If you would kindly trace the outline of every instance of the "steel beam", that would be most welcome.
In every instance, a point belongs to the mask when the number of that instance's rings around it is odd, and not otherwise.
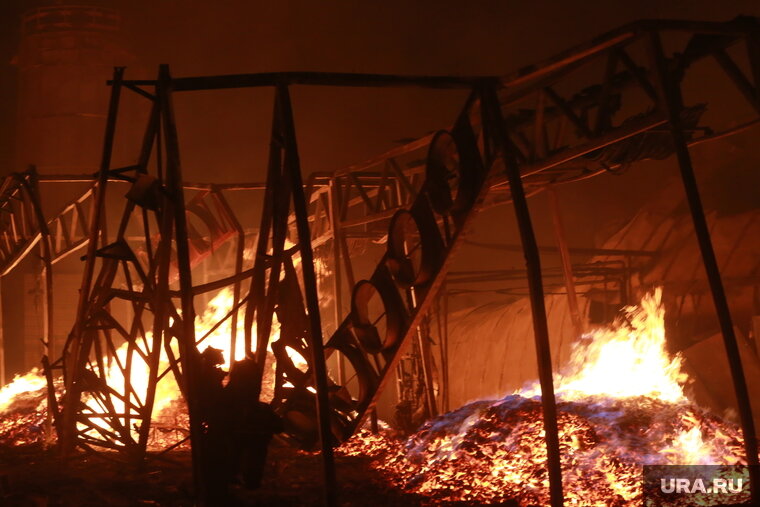
[[[680,80],[681,76],[674,74],[664,53],[658,32],[651,31],[649,35],[650,39],[650,53],[656,72],[658,90],[661,95],[664,112],[667,116],[681,177],[704,266],[710,287],[723,339],[736,397],[744,440],[745,455],[749,469],[752,484],[760,484],[760,463],[758,459],[758,445],[749,393],[729,307],[719,269],[701,199],[688,147],[681,123],[681,112],[683,108]],[[751,492],[753,503],[760,503],[760,488],[752,488]]]

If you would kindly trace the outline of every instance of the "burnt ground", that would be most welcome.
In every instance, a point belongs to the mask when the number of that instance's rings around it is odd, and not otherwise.
[[[62,460],[54,450],[46,450],[37,446],[23,447],[0,447],[0,507],[43,507],[160,506],[183,507],[192,505],[190,455],[186,450],[173,451],[167,460],[152,459],[140,469],[99,457],[81,454],[71,459]],[[270,449],[269,461],[262,486],[259,490],[249,491],[234,487],[235,500],[230,506],[322,506],[321,459],[318,455],[303,454],[284,446],[273,444]],[[420,506],[419,498],[402,492],[389,485],[370,466],[370,457],[336,457],[336,471],[339,483],[339,503],[343,506]]]

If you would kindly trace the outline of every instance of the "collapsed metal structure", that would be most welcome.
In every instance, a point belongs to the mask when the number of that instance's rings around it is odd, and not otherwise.
[[[39,242],[46,275],[49,327],[52,322],[53,293],[50,270],[57,261],[79,248],[87,247],[77,320],[60,358],[47,368],[48,375],[61,368],[67,392],[60,403],[50,385],[55,425],[63,448],[116,449],[137,460],[145,455],[157,382],[171,372],[187,400],[198,484],[202,485],[202,433],[197,414],[202,381],[198,371],[198,348],[206,336],[195,336],[193,298],[229,285],[234,293],[234,307],[222,320],[231,319],[231,351],[243,339],[246,353],[254,358],[261,380],[270,344],[276,361],[273,407],[286,419],[289,437],[306,449],[322,443],[329,500],[334,491],[331,447],[354,433],[365,422],[410,345],[416,347],[429,416],[438,410],[425,320],[442,288],[454,256],[479,208],[511,201],[516,212],[526,263],[541,387],[552,506],[563,505],[559,444],[541,268],[526,197],[554,186],[608,172],[640,160],[676,154],[725,343],[739,406],[748,464],[757,466],[757,443],[747,389],[732,323],[690,160],[688,145],[737,133],[757,123],[758,119],[719,133],[699,124],[704,105],[684,106],[681,91],[687,70],[696,62],[712,57],[756,113],[760,115],[760,30],[755,19],[741,18],[728,22],[643,21],[628,25],[550,60],[506,77],[429,77],[316,73],[286,73],[174,78],[163,65],[156,80],[125,80],[122,69],[115,70],[101,168],[91,188],[50,221],[43,219],[36,184],[41,178],[32,171],[7,178],[2,190],[0,268],[5,275]],[[423,87],[469,90],[469,95],[451,128],[424,137],[365,162],[327,174],[313,174],[302,181],[289,89],[293,86]],[[183,185],[172,94],[243,87],[274,87],[275,99],[267,183],[253,267],[243,271],[244,231],[224,197],[224,186]],[[137,165],[121,168],[110,167],[121,91],[133,91],[152,103],[152,110]],[[232,237],[237,238],[235,269],[229,277],[204,284],[193,283],[192,264]],[[387,250],[368,280],[355,280],[347,241],[387,236]],[[118,179],[131,184],[115,236],[106,231],[105,189]],[[313,259],[316,251],[329,262],[332,274],[330,307],[320,309]],[[128,344],[127,361],[138,355],[150,368],[146,392],[132,385],[129,365],[115,352],[121,342]],[[729,54],[728,49],[743,44],[749,58],[749,77]],[[123,374],[124,386],[111,386],[104,357],[110,357]],[[129,320],[120,322],[109,309],[116,298],[131,304]],[[575,294],[566,245],[560,244],[569,298]],[[331,312],[335,331],[324,339],[322,318]],[[666,53],[661,40],[674,34],[680,50]],[[192,215],[207,226],[205,236],[187,222]],[[286,348],[303,357],[309,368],[298,368]],[[269,344],[274,319],[280,323],[279,340]],[[127,240],[127,230],[138,231],[143,241]],[[242,337],[235,332],[241,311],[245,330]],[[286,246],[287,236],[298,238],[293,247]],[[162,353],[169,357],[166,368],[160,368]],[[84,392],[97,402],[84,404]],[[328,360],[338,370],[327,372]]]

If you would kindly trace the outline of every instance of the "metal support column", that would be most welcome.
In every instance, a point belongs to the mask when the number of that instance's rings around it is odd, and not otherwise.
[[[337,505],[336,481],[333,454],[327,379],[318,296],[310,232],[298,152],[290,98],[287,86],[278,84],[276,94],[283,127],[285,155],[285,170],[290,173],[298,239],[302,262],[302,270],[306,304],[310,325],[309,333],[317,394],[317,408],[324,472],[326,505],[330,506]]]
[[[492,134],[496,150],[501,152],[517,219],[526,263],[539,376],[542,396],[543,420],[547,453],[547,462],[550,490],[551,507],[560,507],[564,504],[556,403],[554,393],[551,352],[545,306],[539,253],[518,165],[511,145],[495,88],[486,86],[481,97],[483,111],[490,116],[488,124],[493,130]]]
[[[54,320],[53,322],[54,308],[52,258],[49,229],[42,210],[36,172],[36,168],[32,165],[29,169],[29,178],[22,179],[22,184],[25,188],[31,202],[32,208],[36,218],[38,230],[40,231],[40,255],[43,265],[41,274],[44,294],[43,303],[43,343],[44,349],[42,362],[46,370],[46,374],[49,374],[49,358],[54,357],[55,351],[53,330]],[[54,442],[53,425],[53,416],[58,407],[48,401],[49,405],[46,416],[45,426],[46,444],[50,445]]]
[[[200,489],[200,499],[206,500],[205,483],[201,474],[204,457],[201,443],[202,431],[199,415],[198,376],[194,360],[197,352],[195,342],[195,314],[193,306],[193,295],[186,219],[177,133],[171,99],[171,78],[167,64],[160,66],[157,94],[161,110],[161,117],[164,127],[166,158],[166,188],[173,213],[177,264],[181,297],[182,325],[179,341],[188,410],[193,461],[193,471],[196,487]],[[164,209],[162,213],[169,213],[169,209]],[[162,238],[168,242],[170,238]]]
[[[552,212],[555,236],[561,260],[567,293],[567,299],[570,312],[571,318],[577,338],[583,335],[584,329],[583,320],[581,316],[578,304],[570,255],[560,208],[558,196],[556,190],[553,186],[548,186],[547,190]]]
[[[336,179],[334,177],[330,179],[328,190],[328,196],[330,225],[332,237],[333,279],[333,285],[334,299],[333,303],[334,315],[334,330],[339,327],[343,313],[342,294],[341,257],[341,245],[343,240],[339,215],[339,202],[337,194],[338,188]],[[338,381],[340,385],[345,385],[346,381],[344,358],[341,354],[337,359]]]
[[[89,352],[89,339],[85,334],[86,314],[95,267],[100,227],[104,213],[106,186],[108,181],[115,134],[117,116],[124,71],[124,67],[115,67],[114,72],[105,130],[104,144],[97,182],[95,200],[89,230],[90,232],[83,278],[79,294],[78,311],[74,328],[64,351],[65,393],[61,441],[61,449],[64,454],[71,452],[74,448],[76,435],[76,415],[80,400],[81,386],[76,374],[86,363]]]
[[[683,106],[680,85],[680,76],[674,74],[668,65],[658,32],[652,31],[650,35],[650,45],[661,101],[659,106],[665,109],[682,180],[703,262],[711,290],[731,372],[742,428],[747,463],[750,467],[750,475],[753,486],[751,491],[754,504],[760,504],[760,471],[758,467],[758,449],[749,393],[728,303],[719,270],[697,184],[687,143],[681,124],[681,113]]]

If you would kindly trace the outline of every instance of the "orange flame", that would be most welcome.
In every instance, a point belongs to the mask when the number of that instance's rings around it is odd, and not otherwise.
[[[241,311],[237,320],[235,354],[231,354],[231,333],[232,319],[227,316],[235,305],[232,289],[226,288],[220,291],[208,304],[203,313],[195,318],[196,338],[201,340],[198,345],[199,350],[211,347],[221,350],[224,360],[221,369],[229,370],[231,362],[245,358],[244,321]],[[124,376],[118,364],[125,365],[130,355],[130,367],[131,397],[140,403],[144,403],[150,378],[148,365],[143,358],[146,351],[139,340],[130,348],[126,342],[117,350],[116,356],[118,360],[111,361],[105,374],[108,386],[122,396],[126,396],[124,388]],[[180,414],[176,412],[185,410],[181,392],[173,375],[166,375],[156,384],[156,393],[151,418],[154,422],[164,420],[177,420]],[[103,413],[105,409],[96,397],[87,397],[84,401],[88,408],[96,413]],[[159,363],[159,371],[165,371],[169,366],[169,359],[166,351],[162,348]],[[277,340],[279,334],[280,324],[274,315],[269,341]],[[272,399],[273,387],[265,382],[262,392],[262,400]],[[296,366],[300,366],[304,359],[294,351],[286,350]],[[175,443],[164,439],[151,439],[152,446],[161,447]],[[126,405],[116,397],[113,402],[116,413],[123,412]],[[105,418],[90,417],[95,425],[104,427],[108,425]],[[172,349],[175,357],[179,357],[176,342],[172,342]],[[133,425],[132,432],[135,438],[138,434],[138,428]],[[147,332],[147,341],[150,342],[153,333]],[[213,327],[219,322],[225,319],[221,325]],[[253,333],[255,337],[256,329],[254,323]],[[256,341],[252,343],[255,351]]]
[[[37,368],[34,368],[25,375],[16,375],[12,381],[0,389],[0,414],[7,409],[17,400],[20,395],[35,392],[46,387],[47,383],[46,379]]]
[[[568,506],[633,506],[641,504],[641,466],[645,464],[711,464],[726,465],[742,463],[742,440],[737,427],[707,413],[689,402],[682,389],[687,377],[681,370],[681,357],[667,354],[664,327],[664,313],[659,289],[644,298],[639,306],[626,308],[623,319],[614,326],[588,333],[574,346],[568,366],[555,378],[564,491]],[[342,446],[341,453],[352,455],[372,453],[376,458],[375,465],[392,482],[408,491],[428,497],[433,502],[457,502],[497,503],[516,498],[521,505],[549,505],[548,481],[539,384],[535,382],[501,400],[475,402],[427,422],[403,444],[386,439],[383,447],[376,436],[358,435]]]
[[[671,358],[666,349],[664,322],[664,309],[661,303],[662,290],[658,288],[654,293],[644,297],[639,305],[624,308],[624,322],[616,326],[595,330],[585,335],[574,345],[569,362],[564,371],[555,376],[555,391],[558,396],[567,400],[581,398],[585,396],[602,395],[620,398],[635,396],[647,396],[664,401],[677,402],[686,400],[682,386],[687,381],[687,375],[681,371],[682,360],[679,354]],[[541,394],[537,383],[518,392],[525,397]]]

